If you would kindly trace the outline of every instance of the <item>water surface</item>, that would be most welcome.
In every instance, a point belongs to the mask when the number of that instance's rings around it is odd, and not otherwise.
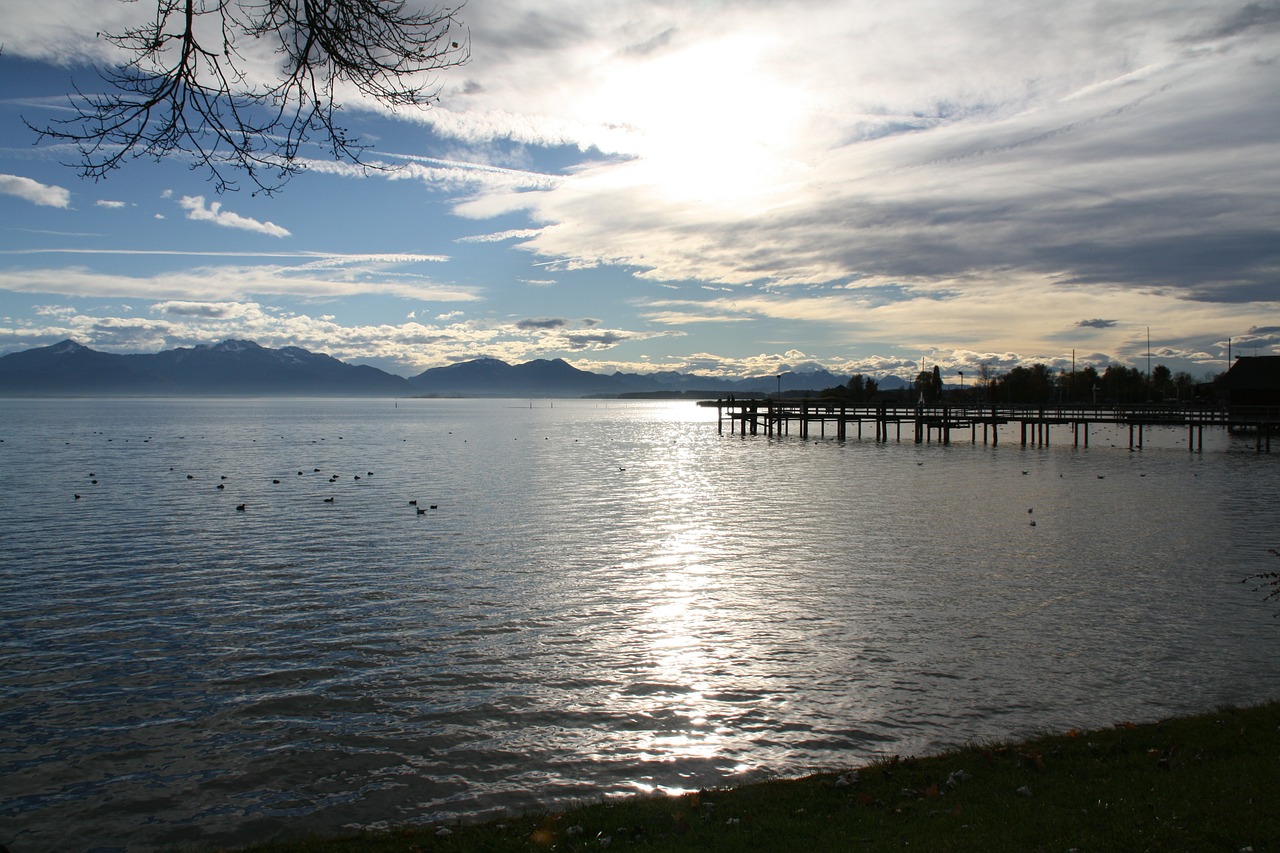
[[[1183,431],[1149,434],[1142,453],[1095,426],[1090,447],[950,444],[718,435],[714,413],[685,403],[410,400],[6,400],[0,416],[0,841],[12,850],[149,849],[169,843],[232,844],[292,831],[446,820],[605,795],[689,789],[858,764],[878,755],[919,753],[980,738],[1159,717],[1280,696],[1280,635],[1269,610],[1240,578],[1276,566],[1266,549],[1280,546],[1280,455],[1255,454],[1251,441],[1207,434],[1204,454],[1187,453]]]

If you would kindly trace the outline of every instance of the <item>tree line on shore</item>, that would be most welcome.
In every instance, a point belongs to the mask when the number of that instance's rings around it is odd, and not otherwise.
[[[944,385],[939,367],[921,371],[909,388],[892,391],[880,391],[876,379],[855,373],[846,384],[822,390],[819,397],[844,400],[852,403],[893,402],[922,402],[932,405],[944,403],[967,404],[1123,404],[1189,402],[1206,393],[1205,386],[1214,384],[1220,376],[1201,383],[1185,371],[1173,372],[1164,364],[1157,365],[1148,373],[1133,367],[1111,364],[1102,371],[1091,365],[1078,370],[1054,369],[1042,363],[1016,366],[1000,373],[989,363],[983,363],[967,386],[965,373],[959,370],[960,387]]]

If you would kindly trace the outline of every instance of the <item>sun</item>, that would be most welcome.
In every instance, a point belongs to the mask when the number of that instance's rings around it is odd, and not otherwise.
[[[802,157],[808,101],[806,94],[771,69],[768,39],[748,36],[735,36],[698,44],[644,61],[618,63],[596,90],[597,108],[625,129],[633,160],[623,169],[611,169],[612,179],[650,188],[667,200],[751,212],[783,203],[806,170]]]

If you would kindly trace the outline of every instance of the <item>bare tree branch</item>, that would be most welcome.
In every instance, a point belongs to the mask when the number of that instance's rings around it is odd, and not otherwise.
[[[339,87],[347,86],[392,108],[428,107],[439,95],[434,73],[464,64],[469,59],[470,42],[456,16],[462,6],[415,10],[402,0],[155,0],[157,13],[149,23],[120,32],[98,34],[129,58],[124,64],[99,73],[113,91],[91,95],[76,89],[71,101],[77,117],[32,128],[40,138],[74,143],[80,158],[74,165],[83,177],[100,180],[132,158],[184,154],[193,158],[192,169],[207,169],[218,193],[239,188],[231,174],[243,172],[260,192],[273,193],[305,167],[299,157],[302,146],[316,140],[336,159],[374,168],[360,159],[366,148],[337,123]],[[276,76],[262,83],[251,71],[252,62],[269,53],[276,65]]]

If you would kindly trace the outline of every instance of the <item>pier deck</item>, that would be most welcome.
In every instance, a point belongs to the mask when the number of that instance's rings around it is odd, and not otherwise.
[[[1052,426],[1069,426],[1073,445],[1088,447],[1090,424],[1115,424],[1129,426],[1129,447],[1142,449],[1146,426],[1187,427],[1189,451],[1202,452],[1205,427],[1257,433],[1257,450],[1271,452],[1271,434],[1280,430],[1280,407],[1218,407],[1153,405],[1137,406],[1050,406],[853,404],[821,399],[731,398],[699,402],[699,406],[716,408],[718,431],[723,434],[727,422],[730,435],[790,435],[793,425],[802,439],[815,433],[826,438],[829,428],[836,439],[863,438],[865,426],[873,431],[875,441],[902,441],[905,423],[909,437],[916,443],[952,441],[953,433],[968,429],[970,442],[977,443],[979,430],[984,444],[999,445],[1002,427],[1007,431],[1015,426],[1020,445],[1048,445]]]

